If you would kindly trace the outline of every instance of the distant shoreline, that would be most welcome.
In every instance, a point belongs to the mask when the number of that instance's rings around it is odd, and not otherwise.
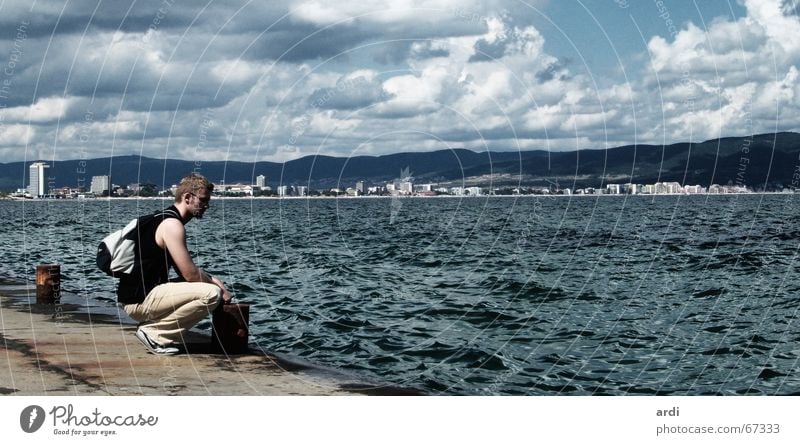
[[[446,199],[513,198],[561,198],[574,197],[578,198],[601,197],[680,197],[703,196],[729,196],[752,195],[794,195],[794,192],[754,192],[740,193],[697,193],[689,194],[683,193],[669,194],[549,194],[499,195],[452,195],[418,196],[397,195],[393,196],[377,196],[373,195],[365,196],[287,196],[283,197],[261,196],[229,197],[213,196],[213,200],[272,200],[276,201],[285,200],[328,200],[389,199]],[[173,201],[173,197],[129,197],[70,199],[45,198],[41,199],[26,199],[3,197],[0,201],[33,202],[97,202],[120,201],[135,201],[139,200],[146,201]]]

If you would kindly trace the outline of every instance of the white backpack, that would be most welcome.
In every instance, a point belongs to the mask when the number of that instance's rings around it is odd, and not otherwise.
[[[100,270],[113,277],[118,278],[124,275],[132,275],[136,269],[137,264],[139,235],[141,229],[158,220],[163,220],[164,216],[168,215],[180,218],[179,214],[170,208],[131,220],[125,227],[106,236],[98,246],[96,257],[96,262]]]

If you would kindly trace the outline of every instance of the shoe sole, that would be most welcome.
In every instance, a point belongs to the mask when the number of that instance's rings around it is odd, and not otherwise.
[[[145,347],[147,351],[155,355],[166,356],[177,355],[180,351],[179,349],[172,347],[163,347],[157,344],[149,338],[145,332],[140,329],[138,329],[135,334],[137,338]]]

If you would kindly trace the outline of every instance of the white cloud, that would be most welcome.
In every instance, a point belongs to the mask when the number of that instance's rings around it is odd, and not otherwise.
[[[378,23],[383,25],[392,24],[405,24],[422,21],[427,23],[440,22],[446,19],[470,20],[475,21],[485,20],[492,15],[514,7],[513,2],[465,0],[367,0],[338,2],[334,4],[319,0],[297,1],[290,7],[292,16],[296,20],[324,26],[345,21],[355,20]],[[531,6],[542,3],[541,1],[529,1],[528,12],[532,12]]]
[[[796,84],[797,63],[800,59],[800,24],[795,17],[782,13],[781,0],[746,0],[747,15],[735,21],[719,20],[712,22],[706,32],[690,23],[670,42],[660,37],[653,37],[648,44],[653,72],[645,73],[643,85],[637,87],[637,100],[651,103],[649,108],[657,112],[638,117],[650,128],[657,128],[668,141],[708,139],[718,137],[796,128],[791,122],[781,123],[781,115],[790,116],[800,112],[794,91]],[[664,120],[657,119],[659,110]]]
[[[781,49],[786,59],[783,61],[790,61],[796,59],[800,53],[800,22],[792,11],[786,11],[783,7],[782,1],[775,0],[771,1],[757,0],[744,0],[748,11],[748,20],[752,20],[768,37],[770,44],[775,45]]]
[[[35,103],[31,105],[14,107],[0,111],[4,121],[9,122],[50,123],[64,117],[73,101],[74,98],[48,97],[40,99]]]
[[[29,145],[32,141],[36,133],[35,129],[29,125],[23,124],[14,124],[10,125],[0,125],[0,146],[21,147]]]

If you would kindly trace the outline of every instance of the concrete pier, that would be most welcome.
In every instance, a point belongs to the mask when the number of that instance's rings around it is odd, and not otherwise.
[[[17,284],[0,282],[0,394],[61,396],[69,395],[350,395],[363,393],[372,394],[405,394],[404,390],[367,385],[339,378],[268,352],[255,350],[239,355],[212,353],[209,336],[198,334],[187,343],[187,353],[168,357],[150,355],[134,336],[135,325],[122,323],[117,317],[81,314],[81,310],[61,304],[37,305],[35,284]]]

